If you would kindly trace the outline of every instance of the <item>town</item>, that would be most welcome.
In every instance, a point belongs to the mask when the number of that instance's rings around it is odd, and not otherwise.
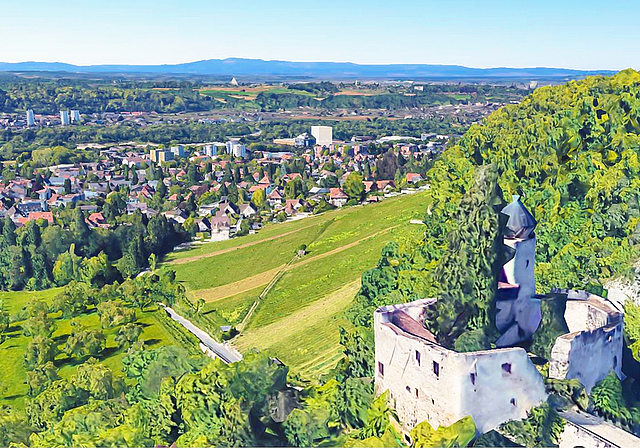
[[[111,225],[101,209],[111,192],[125,193],[126,215],[138,211],[149,217],[161,214],[171,222],[183,227],[187,233],[202,240],[219,240],[254,232],[267,222],[278,222],[349,205],[378,201],[400,193],[426,187],[423,177],[433,159],[445,146],[449,136],[426,134],[416,137],[390,136],[375,140],[369,137],[355,136],[347,142],[333,140],[330,126],[312,126],[309,132],[290,139],[276,139],[274,143],[291,149],[283,152],[249,151],[241,139],[209,143],[162,145],[121,144],[112,146],[91,145],[90,150],[96,154],[96,161],[38,167],[32,172],[22,166],[7,165],[4,170],[0,217],[10,217],[19,227],[33,220],[44,219],[53,224],[56,208],[78,208],[84,212],[89,226],[107,228]],[[62,119],[70,114],[61,113]]]
[[[640,77],[636,36],[640,4],[487,4],[480,2],[205,2],[34,2],[3,4],[0,63],[0,447],[331,447],[438,448],[445,447],[622,448],[640,446]]]

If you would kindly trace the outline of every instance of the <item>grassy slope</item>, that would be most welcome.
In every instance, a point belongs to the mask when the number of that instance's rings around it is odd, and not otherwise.
[[[397,237],[420,237],[423,231],[421,226],[409,224],[411,218],[420,218],[423,212],[422,195],[418,193],[386,200],[381,203],[332,211],[318,216],[267,227],[256,235],[203,245],[174,255],[170,260],[194,260],[184,263],[170,264],[193,297],[208,300],[203,311],[218,323],[235,325],[239,323],[275,273],[289,261],[300,244],[307,244],[309,253],[303,258],[294,262],[259,305],[241,336],[233,342],[242,350],[256,348],[269,350],[296,371],[309,375],[317,375],[332,367],[340,358],[338,334],[342,314],[357,291],[356,285],[364,271],[376,264],[384,244]]]

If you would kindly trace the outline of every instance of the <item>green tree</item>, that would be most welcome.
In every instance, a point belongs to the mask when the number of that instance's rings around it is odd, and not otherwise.
[[[118,300],[114,300],[112,301],[108,301],[102,302],[97,305],[97,311],[103,328],[109,328],[121,325],[131,324],[136,321],[136,314],[135,310],[126,307],[122,301]]]
[[[471,416],[467,416],[448,426],[441,426],[435,431],[426,420],[413,428],[410,433],[415,448],[426,448],[451,447],[456,446],[463,447],[468,446],[475,437],[476,433],[476,428]]]
[[[253,193],[251,197],[251,202],[259,209],[260,209],[264,208],[266,201],[266,196],[264,190],[260,189],[256,189]]]
[[[355,200],[359,202],[363,200],[365,196],[365,187],[363,181],[362,175],[355,171],[349,174],[345,180],[343,188],[345,193],[350,199]]]
[[[69,194],[71,193],[71,183],[69,178],[66,178],[64,181],[64,193],[68,195]]]
[[[11,321],[9,313],[5,310],[4,301],[0,298],[0,341],[4,341],[4,334],[7,330]]]
[[[28,306],[28,319],[23,323],[22,328],[23,334],[26,336],[39,336],[50,337],[55,330],[55,325],[53,321],[49,316],[49,310],[47,305],[44,301],[36,300]]]
[[[117,334],[115,340],[119,347],[128,347],[135,343],[138,339],[142,332],[142,327],[133,323],[129,323],[124,325],[119,329]]]
[[[57,371],[52,361],[47,361],[46,363],[42,364],[27,372],[28,395],[31,397],[37,396],[41,392],[47,388],[52,382],[58,379]]]
[[[60,255],[56,261],[53,268],[53,277],[56,283],[61,286],[66,284],[73,280],[77,280],[81,278],[81,273],[80,273],[82,258],[75,254],[75,244],[71,244],[68,251]]]
[[[52,339],[39,335],[33,338],[26,347],[24,358],[26,367],[31,370],[43,365],[51,361],[53,361],[56,355],[56,344]]]
[[[454,225],[447,237],[448,247],[442,256],[435,273],[436,282],[440,285],[440,298],[436,303],[429,323],[439,342],[452,349],[457,341],[456,350],[470,351],[488,348],[498,335],[493,322],[498,276],[506,259],[507,250],[502,241],[502,225],[499,220],[499,213],[504,204],[501,191],[498,185],[496,167],[486,166],[476,170],[474,185],[463,199],[453,219]],[[465,338],[458,340],[466,332]]]

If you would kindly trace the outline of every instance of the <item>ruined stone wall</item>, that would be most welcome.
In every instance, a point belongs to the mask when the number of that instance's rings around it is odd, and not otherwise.
[[[552,348],[549,372],[549,378],[565,379],[578,379],[589,393],[594,386],[608,375],[613,370],[622,380],[623,376],[621,368],[623,341],[623,326],[621,324],[611,327],[603,327],[595,330],[572,333],[559,337]]]
[[[376,390],[379,394],[389,389],[392,403],[406,429],[426,420],[434,427],[451,424],[467,415],[471,415],[479,431],[486,432],[509,420],[525,418],[528,410],[544,401],[546,396],[542,378],[522,348],[509,348],[467,353],[459,353],[407,333],[390,322],[390,313],[401,306],[380,308],[375,314],[375,378]]]
[[[596,383],[602,380],[613,370],[620,379],[624,378],[622,371],[623,330],[624,326],[623,315],[603,298],[591,294],[587,299],[567,300],[565,315],[565,320],[570,332],[557,338],[551,352],[549,371],[549,377],[559,379],[578,379],[589,393]]]

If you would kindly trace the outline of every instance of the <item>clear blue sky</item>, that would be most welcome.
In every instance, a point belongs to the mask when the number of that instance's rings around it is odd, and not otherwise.
[[[619,69],[640,66],[640,0],[528,0],[437,0],[257,0],[175,0],[0,0],[0,61],[13,62],[30,60],[67,62],[77,64],[152,64],[186,62],[205,59],[235,57],[305,61],[347,61],[359,63],[410,63],[457,64],[475,67],[521,67],[542,66],[587,69]]]

